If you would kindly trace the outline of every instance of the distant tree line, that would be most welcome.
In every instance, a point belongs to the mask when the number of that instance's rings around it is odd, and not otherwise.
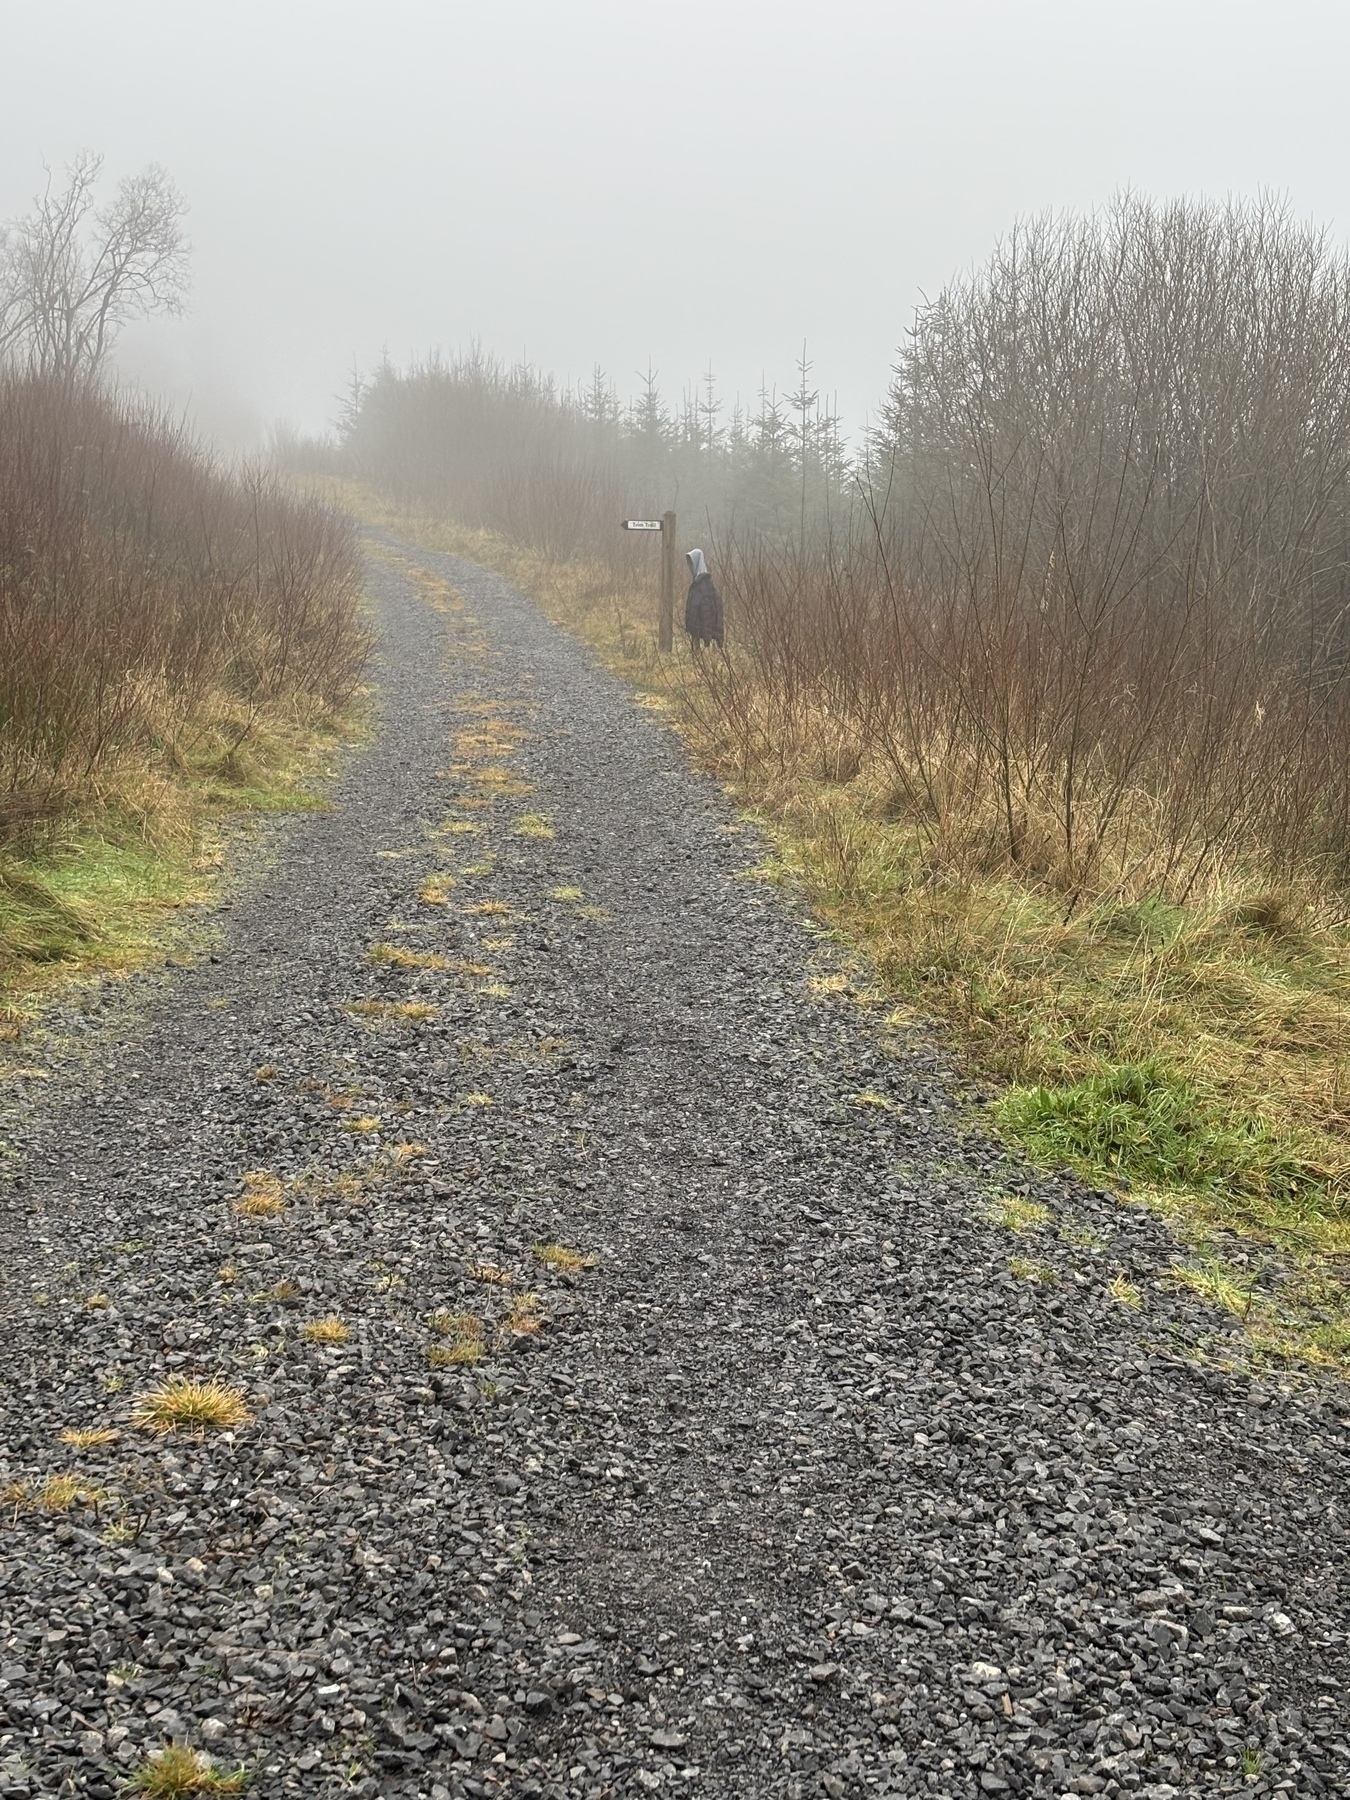
[[[697,529],[803,534],[846,504],[851,465],[838,418],[812,383],[810,362],[803,351],[795,388],[783,396],[765,389],[752,409],[724,405],[711,371],[673,407],[666,401],[650,368],[627,404],[598,367],[589,382],[569,391],[527,364],[506,365],[476,349],[453,357],[432,356],[402,371],[387,363],[354,384],[340,423],[338,461],[347,472],[380,487],[401,504],[496,531],[557,557],[601,552],[613,543],[619,517],[659,513],[672,506]]]

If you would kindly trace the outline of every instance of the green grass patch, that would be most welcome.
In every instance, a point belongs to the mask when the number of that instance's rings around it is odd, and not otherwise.
[[[1326,1173],[1306,1146],[1257,1117],[1203,1098],[1191,1083],[1156,1060],[1115,1065],[1071,1085],[1013,1088],[994,1106],[995,1117],[1006,1132],[1042,1164],[1070,1166],[1090,1179],[1196,1192],[1250,1224],[1278,1224],[1286,1234],[1314,1231],[1326,1201]]]

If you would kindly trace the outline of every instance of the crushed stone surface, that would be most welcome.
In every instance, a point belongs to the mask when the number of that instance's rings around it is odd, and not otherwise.
[[[1343,1388],[1243,1369],[1237,1330],[1173,1279],[1177,1242],[1143,1209],[1022,1168],[989,1139],[936,1041],[890,1021],[859,972],[765,873],[766,845],[686,762],[671,730],[494,574],[376,538],[369,585],[381,619],[379,735],[346,762],[329,811],[289,820],[269,860],[222,913],[216,952],[57,1008],[0,1088],[0,1795],[112,1797],[163,1744],[189,1744],[260,1796],[818,1797],[1350,1795],[1345,1596],[1349,1401]],[[230,1428],[158,1435],[139,1422],[145,1396],[173,1377],[237,1390],[251,1417]]]

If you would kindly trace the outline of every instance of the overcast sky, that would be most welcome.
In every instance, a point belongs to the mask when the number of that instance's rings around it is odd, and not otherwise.
[[[1092,207],[1126,184],[1156,194],[1286,191],[1299,213],[1350,231],[1350,9],[1343,0],[832,0],[666,0],[489,0],[0,0],[0,217],[24,209],[43,172],[86,146],[104,152],[113,177],[160,161],[190,198],[195,284],[187,318],[139,330],[125,345],[125,366],[189,405],[219,441],[238,441],[276,417],[323,429],[353,368],[471,341],[577,379],[598,361],[627,395],[649,359],[672,395],[711,364],[725,393],[752,399],[762,379],[790,388],[801,339],[850,425],[874,408],[916,301],[980,259],[1017,215],[1047,207]]]

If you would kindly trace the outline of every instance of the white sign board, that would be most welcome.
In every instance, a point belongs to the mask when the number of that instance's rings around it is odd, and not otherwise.
[[[624,520],[621,527],[626,530],[651,531],[658,531],[662,529],[662,524],[660,520]]]

